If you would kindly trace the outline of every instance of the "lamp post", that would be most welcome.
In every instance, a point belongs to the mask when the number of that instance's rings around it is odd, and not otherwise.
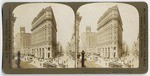
[[[84,49],[81,53],[82,57],[81,61],[82,65],[81,67],[85,67],[84,64],[85,59],[84,58],[84,53],[85,55]]]

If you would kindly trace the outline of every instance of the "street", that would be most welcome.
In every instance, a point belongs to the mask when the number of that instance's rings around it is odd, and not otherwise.
[[[20,68],[36,68],[36,66],[32,65],[27,61],[21,61],[20,66]],[[17,68],[16,60],[13,60],[13,68]]]
[[[95,63],[95,61],[85,61],[85,66],[89,68],[100,68],[101,66],[100,65]]]

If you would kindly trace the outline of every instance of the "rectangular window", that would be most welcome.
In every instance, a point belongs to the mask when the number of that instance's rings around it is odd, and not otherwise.
[[[114,58],[116,56],[116,52],[114,52]]]
[[[114,50],[116,50],[116,47],[114,47]]]
[[[48,58],[50,58],[50,53],[48,53]]]
[[[50,47],[48,47],[48,50],[50,50]]]

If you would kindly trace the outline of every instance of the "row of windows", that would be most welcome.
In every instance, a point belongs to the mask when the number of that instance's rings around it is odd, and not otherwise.
[[[41,26],[37,26],[39,27],[35,29],[32,33],[32,43],[34,44],[42,42],[47,40],[47,35],[48,33],[50,36],[50,29],[47,28],[50,27],[50,23],[45,24],[47,23],[46,22],[42,24],[39,25]],[[48,38],[49,40],[50,38],[51,37]],[[47,25],[48,25],[48,26],[47,27]]]
[[[116,47],[108,47],[106,48],[98,48],[98,51],[110,51],[111,48],[114,50],[116,50]]]
[[[32,51],[44,51],[44,48],[34,48],[36,49],[32,49]],[[50,47],[49,47],[46,49],[50,50]]]
[[[31,40],[30,37],[25,37],[20,39],[20,44],[22,44],[24,46],[30,46],[31,45],[31,41],[30,43]]]
[[[38,54],[37,52],[37,57],[40,58],[44,58],[45,57],[45,53],[43,52],[44,53],[39,52]],[[47,58],[50,58],[50,53],[46,53]]]
[[[102,26],[99,30],[103,31],[107,31],[107,29],[112,30],[112,28],[119,26],[118,24],[118,20],[110,20],[109,22]],[[100,25],[100,24],[99,23],[99,25]],[[117,29],[117,28],[116,27],[116,29]]]
[[[48,38],[49,41],[51,39],[50,34],[51,34],[49,30],[48,36],[47,33],[47,31],[44,32],[40,32],[39,34],[34,34],[36,35],[32,36],[32,41],[33,39],[32,43],[36,44],[37,43],[43,42],[47,40],[47,36]]]
[[[102,21],[101,19],[100,25],[102,25],[109,21],[111,21],[112,17],[117,17],[118,15],[118,13],[116,12],[112,12],[114,13],[111,13],[104,17]]]
[[[117,40],[117,37],[115,36],[114,37],[106,37],[106,38],[101,38],[99,37],[97,38],[97,42],[98,44],[104,44],[104,43],[107,43],[107,44],[112,44],[112,43],[110,43],[110,41],[116,41]],[[108,43],[109,42],[109,43]]]
[[[46,40],[46,28],[43,26],[41,29],[40,26],[38,30],[38,28],[33,31],[35,32],[32,32],[32,43],[38,43]]]
[[[105,42],[109,40],[117,40],[117,36],[116,38],[117,34],[116,32],[117,32],[114,27],[114,35],[113,33],[112,35],[113,31],[110,31],[110,30],[106,32],[107,31],[99,32],[97,38],[98,36],[98,42]]]
[[[103,51],[100,55],[100,56],[105,57],[110,57],[110,53],[113,57],[116,57],[116,52],[104,51],[106,52]]]
[[[115,27],[109,27],[105,29],[106,28],[100,28],[102,29],[98,30],[98,36],[100,34],[104,34],[109,32],[109,34],[112,34],[114,30],[115,34],[116,33],[118,29],[117,29],[116,25]]]
[[[43,19],[44,17],[45,19],[45,14],[41,15],[43,16],[38,17],[38,18],[35,23],[34,21],[34,25],[31,27],[35,27],[40,24],[36,24],[42,21]],[[45,21],[44,23],[46,23]]]
[[[117,36],[116,31],[115,29],[114,31],[114,35],[113,33],[112,35],[113,31],[107,31],[106,33],[106,31],[102,33],[98,33],[98,39],[112,39],[112,36],[113,38],[116,34]]]
[[[100,43],[104,43],[105,42],[117,40],[117,37],[116,36],[112,37],[111,36],[105,37],[102,38],[98,36],[97,40],[99,44]]]
[[[101,23],[102,25],[106,22],[111,18],[111,14],[106,15],[106,12],[103,17],[104,17],[102,21],[101,19]]]
[[[115,41],[108,41],[106,42],[101,42],[97,44],[100,46],[104,46],[113,45],[111,44],[115,45],[118,43]]]

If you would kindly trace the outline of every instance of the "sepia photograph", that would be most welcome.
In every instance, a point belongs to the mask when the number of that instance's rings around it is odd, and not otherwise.
[[[74,11],[68,6],[63,4],[53,3],[30,3],[26,4],[23,4],[18,6],[13,10],[14,22],[14,46],[12,63],[12,67],[15,68],[74,68],[75,66],[75,58],[73,58],[72,54],[68,52],[67,51],[68,43],[72,36],[73,30],[73,28],[75,24],[75,18]]]
[[[95,68],[138,68],[139,66],[139,15],[137,9],[133,6],[128,4],[122,3],[89,3],[91,4],[86,4],[81,6],[78,10],[78,14],[82,17],[78,26],[79,28],[78,27],[79,32],[77,36],[80,36],[78,37],[79,43],[79,50],[78,67]]]
[[[147,3],[143,2],[8,2],[3,5],[2,9],[3,35],[3,47],[2,64],[3,72],[9,74],[112,74],[116,73],[131,74],[142,74],[148,72],[148,8]]]
[[[13,11],[14,21],[14,46],[12,64],[12,68],[81,68],[85,67],[86,68],[138,68],[139,66],[139,17],[137,9],[133,6],[128,4],[120,3],[92,3],[83,5],[79,7],[76,13],[74,13],[73,9],[66,5],[54,3],[34,3],[30,4],[25,4],[17,6]]]

